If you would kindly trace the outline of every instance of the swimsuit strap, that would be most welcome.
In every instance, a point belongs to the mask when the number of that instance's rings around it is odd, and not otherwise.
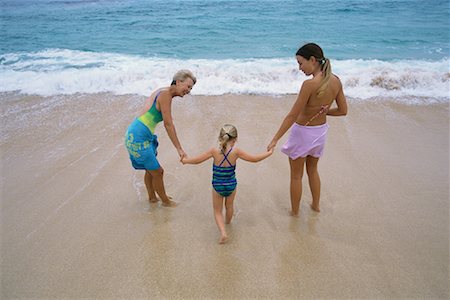
[[[311,118],[311,119],[306,122],[304,126],[308,126],[310,123],[312,121],[320,115],[329,108],[330,105],[322,105],[320,111]]]
[[[222,154],[224,155],[224,159],[222,161],[219,165],[219,167],[223,165],[222,164],[226,161],[225,160],[230,164],[228,165],[232,166],[231,162],[228,160],[228,156],[232,150],[234,148],[232,148],[225,154],[221,149]]]
[[[156,109],[156,101],[159,96],[161,92],[161,89],[157,94],[152,105],[153,107],[154,105]]]

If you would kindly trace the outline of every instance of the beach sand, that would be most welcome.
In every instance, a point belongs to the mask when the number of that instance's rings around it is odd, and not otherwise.
[[[414,106],[387,100],[359,101],[349,99],[348,117],[328,118],[330,129],[324,156],[319,165],[322,182],[321,213],[315,213],[309,207],[311,197],[305,174],[300,217],[289,217],[289,167],[287,158],[279,150],[287,135],[279,142],[276,152],[268,159],[256,164],[239,161],[237,165],[238,190],[235,204],[236,216],[227,229],[231,238],[227,245],[218,245],[219,234],[213,217],[211,198],[211,161],[198,165],[182,165],[162,125],[158,126],[160,161],[165,170],[166,191],[180,204],[174,209],[148,204],[142,171],[132,170],[123,142],[124,132],[146,98],[137,95],[86,94],[47,97],[1,94],[1,298],[125,298],[362,298],[395,299],[402,298],[449,299],[449,110],[446,104]],[[239,131],[238,146],[254,154],[264,150],[295,99],[295,95],[282,97],[225,95],[220,97],[189,96],[174,101],[173,114],[178,135],[186,152],[195,155],[215,145],[220,127],[225,123],[233,123]]]

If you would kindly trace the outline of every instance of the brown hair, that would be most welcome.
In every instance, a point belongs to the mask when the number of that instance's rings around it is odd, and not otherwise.
[[[324,92],[327,87],[332,73],[331,69],[331,65],[329,59],[324,57],[323,51],[320,46],[314,43],[308,43],[303,46],[296,52],[296,56],[301,56],[309,60],[313,55],[318,62],[319,62],[323,76],[319,87],[316,94],[320,97]]]

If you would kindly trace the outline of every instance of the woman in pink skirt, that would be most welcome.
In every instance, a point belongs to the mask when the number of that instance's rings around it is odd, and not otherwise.
[[[333,116],[343,116],[347,114],[347,105],[340,79],[332,73],[329,59],[324,57],[322,49],[316,44],[308,43],[297,50],[296,57],[299,67],[307,76],[312,75],[313,77],[303,82],[296,101],[267,148],[269,150],[275,147],[279,139],[291,128],[287,142],[282,147],[281,151],[289,157],[291,176],[290,187],[291,207],[292,205],[291,215],[298,216],[302,191],[302,179],[305,162],[312,196],[312,202],[311,207],[314,211],[319,212],[320,190],[320,179],[317,168],[319,159],[323,154],[328,128],[326,121],[326,115]],[[330,108],[335,100],[337,108]]]

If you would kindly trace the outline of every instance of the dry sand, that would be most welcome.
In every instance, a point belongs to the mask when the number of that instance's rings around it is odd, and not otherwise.
[[[108,94],[43,97],[1,94],[1,298],[125,298],[368,298],[387,299],[410,298],[449,298],[449,112],[448,105],[409,106],[387,101],[360,102],[349,100],[349,115],[344,118],[329,118],[330,130],[324,156],[319,166],[322,182],[321,214],[309,209],[311,199],[305,175],[300,218],[289,217],[289,170],[287,157],[277,150],[273,156],[257,164],[240,161],[237,166],[238,188],[235,220],[228,227],[230,242],[225,245],[216,244],[219,237],[212,213],[210,177],[211,161],[195,166],[182,166],[161,124],[157,129],[160,143],[159,159],[165,170],[166,190],[180,205],[173,209],[147,203],[142,173],[131,168],[123,142],[124,132],[145,98],[137,96],[115,96]],[[258,96],[228,96],[219,97],[192,96],[174,101],[173,114],[178,134],[187,153],[193,156],[214,145],[221,125],[232,122],[239,129],[239,147],[254,153],[264,150],[294,100],[295,95],[278,98]]]

